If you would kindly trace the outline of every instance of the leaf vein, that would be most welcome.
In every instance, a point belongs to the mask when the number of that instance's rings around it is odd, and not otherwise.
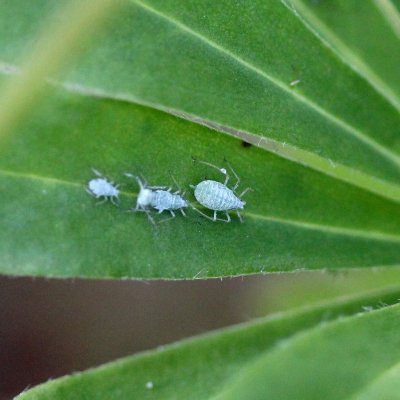
[[[246,212],[246,216],[259,221],[266,221],[275,223],[295,226],[302,229],[320,231],[331,234],[342,235],[350,237],[357,237],[382,241],[396,242],[400,243],[400,235],[390,234],[374,231],[370,231],[347,228],[295,220],[260,214],[250,212]],[[60,185],[83,189],[86,185],[75,182],[52,177],[47,177],[29,173],[17,172],[5,170],[0,170],[1,175],[15,178],[41,181],[50,184]],[[121,191],[120,194],[134,198],[137,198],[137,193],[133,192]]]
[[[170,16],[163,13],[144,2],[139,0],[131,0],[131,1],[149,12],[154,14],[163,19],[176,26],[183,31],[195,37],[204,43],[234,60],[241,65],[262,77],[290,95],[294,97],[299,101],[315,111],[328,120],[339,126],[345,131],[364,143],[398,166],[400,166],[400,156],[349,124],[312,101],[298,92],[291,90],[289,85],[273,77],[254,65],[238,56],[230,51],[190,28],[181,22],[176,20]],[[398,108],[400,111],[400,104]]]

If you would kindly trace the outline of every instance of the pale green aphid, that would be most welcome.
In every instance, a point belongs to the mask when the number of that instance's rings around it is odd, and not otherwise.
[[[191,185],[194,190],[194,195],[196,199],[200,204],[209,209],[214,211],[213,217],[210,217],[193,206],[191,207],[194,209],[206,218],[215,222],[216,220],[227,222],[232,221],[228,212],[230,210],[236,210],[239,219],[242,223],[243,221],[239,211],[244,208],[246,202],[241,199],[243,195],[252,189],[247,187],[241,194],[237,195],[235,192],[240,184],[240,178],[235,172],[229,164],[228,165],[237,181],[233,188],[231,189],[227,186],[230,176],[225,168],[220,168],[210,163],[193,159],[193,160],[213,168],[222,173],[225,177],[224,183],[212,180],[205,180],[196,185],[197,186]],[[217,218],[217,211],[222,211],[226,214],[226,219]]]
[[[114,199],[118,200],[119,192],[118,185],[116,185],[112,182],[108,181],[100,172],[93,168],[91,169],[98,178],[93,179],[88,182],[88,186],[86,189],[87,192],[93,196],[98,199],[101,198],[105,198],[99,204],[104,202],[109,199],[114,205],[118,205],[117,204]]]

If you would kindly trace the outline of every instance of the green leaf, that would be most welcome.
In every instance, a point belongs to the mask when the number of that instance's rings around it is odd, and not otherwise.
[[[332,2],[309,0],[286,0],[288,4],[291,4],[320,36],[341,55],[345,61],[368,80],[374,87],[391,101],[398,109],[400,105],[400,79],[398,66],[400,55],[399,39],[400,35],[400,18],[396,13],[396,9],[390,0],[375,0],[360,2],[356,0],[336,0]]]
[[[149,108],[60,92],[42,107],[11,136],[4,141],[0,151],[0,168],[2,199],[0,203],[0,269],[5,274],[60,276],[162,278],[183,278],[224,276],[260,272],[326,268],[360,267],[392,265],[398,263],[400,251],[400,207],[394,203],[273,155],[255,147],[244,147],[234,138],[218,135],[209,129]],[[125,171],[143,174],[153,185],[173,185],[171,173],[184,188],[207,177],[221,179],[220,175],[209,168],[192,164],[191,155],[222,165],[225,155],[242,178],[242,187],[251,186],[256,191],[248,194],[243,225],[233,215],[234,221],[229,224],[211,222],[189,210],[188,218],[179,217],[153,227],[143,213],[129,214],[124,211],[134,206],[137,189],[136,182],[123,176]],[[96,167],[109,178],[122,184],[121,208],[108,203],[96,206],[96,200],[86,193],[85,184],[94,177],[90,167]],[[194,201],[193,194],[188,194],[190,200]]]
[[[358,393],[352,396],[351,400],[396,400],[400,399],[399,383],[400,381],[400,363],[397,363],[391,368],[385,371],[368,385],[364,388]]]
[[[393,368],[399,363],[400,355],[399,319],[400,305],[395,305],[376,311],[340,320],[300,333],[269,352],[264,353],[252,366],[244,369],[243,373],[235,377],[235,382],[228,383],[226,391],[222,391],[218,399],[295,399],[352,399],[364,392],[369,393],[371,383],[375,380],[384,388],[390,390]],[[387,375],[387,379],[382,379],[382,375]]]
[[[400,164],[399,113],[388,99],[326,46],[291,9],[280,2],[155,1],[129,1],[118,14],[110,14],[106,30],[75,64],[67,83],[51,82],[60,89],[29,117],[21,119],[19,126],[3,140],[0,152],[1,221],[0,242],[0,271],[7,274],[57,276],[160,278],[185,278],[227,276],[261,272],[330,268],[356,268],[398,265],[400,252]],[[187,220],[181,217],[153,228],[143,215],[124,213],[134,205],[137,187],[123,172],[143,173],[153,185],[170,185],[172,174],[185,189],[205,178],[221,179],[218,173],[191,164],[191,156],[221,165],[226,157],[241,177],[243,188],[250,186],[256,191],[247,195],[245,223],[211,223],[192,212]],[[44,12],[54,11],[57,3],[47,0],[27,3],[18,0],[0,4],[0,49],[4,63],[18,64],[18,57],[32,46]],[[108,203],[98,207],[83,189],[92,176],[91,166],[123,185],[121,210]],[[256,146],[242,147],[238,137]],[[289,86],[296,78],[302,80],[297,86]]]
[[[213,127],[222,132],[245,137],[247,141],[255,143],[272,152],[384,196],[400,201],[400,166],[399,113],[387,97],[377,92],[365,78],[352,69],[306,27],[293,11],[279,2],[249,1],[224,1],[136,0],[127,4],[118,15],[110,15],[109,29],[68,76],[68,80],[86,88],[94,88],[110,96],[148,104]],[[41,21],[44,10],[54,9],[54,2],[47,0],[26,3],[22,0],[2,4],[1,16],[0,47],[4,63],[17,63],[19,53],[29,47]],[[296,80],[302,80],[298,86],[289,85]]]
[[[360,317],[344,318],[331,323],[326,323],[340,316],[350,315],[383,301],[389,304],[396,302],[399,295],[399,287],[364,296],[343,299],[309,308],[280,314],[236,327],[230,328],[131,357],[126,358],[88,371],[48,382],[24,393],[16,398],[23,400],[66,399],[148,399],[212,399],[224,390],[225,384],[230,382],[249,368],[258,360],[261,354],[272,354],[298,342],[300,335],[307,337],[319,333],[321,342],[314,342],[314,348],[322,349],[324,333],[328,329],[339,330],[342,325],[354,325],[359,335],[379,336],[393,334],[392,328],[385,334],[381,329],[399,327],[396,319],[390,324],[381,314],[386,316],[397,312],[397,308],[373,312]],[[374,321],[374,330],[359,331],[359,324],[366,319]],[[381,343],[388,346],[387,356],[381,359],[393,357],[399,350],[390,346],[391,342]],[[366,347],[365,358],[371,357],[372,362],[377,349]],[[280,377],[290,384],[292,377],[285,372],[280,371]],[[145,388],[148,382],[152,383],[153,389]],[[330,338],[335,342],[335,335]],[[378,368],[371,367],[372,372]],[[303,334],[295,335],[302,330]],[[356,369],[352,375],[358,374]],[[251,398],[246,394],[243,398]],[[397,334],[392,341],[397,340]],[[341,343],[338,337],[337,344]],[[331,386],[337,387],[338,383]]]

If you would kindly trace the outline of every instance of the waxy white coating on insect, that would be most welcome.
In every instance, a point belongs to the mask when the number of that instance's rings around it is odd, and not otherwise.
[[[116,205],[115,200],[116,199],[118,200],[119,193],[118,186],[111,182],[106,179],[100,172],[93,168],[92,167],[92,171],[99,177],[94,179],[93,179],[88,182],[88,186],[86,190],[87,192],[96,198],[104,198],[103,202],[109,199],[114,204]]]
[[[243,209],[246,203],[241,198],[245,193],[252,189],[248,188],[238,195],[235,192],[240,183],[240,179],[230,166],[229,167],[237,180],[236,184],[231,190],[227,185],[230,178],[225,168],[220,168],[212,164],[202,161],[193,160],[216,169],[224,175],[225,175],[225,182],[223,183],[212,180],[204,180],[195,186],[193,185],[190,187],[194,188],[194,195],[196,199],[200,204],[209,209],[214,211],[213,218],[205,214],[193,207],[198,212],[205,217],[213,221],[221,220],[229,223],[231,219],[228,213],[229,210],[236,210],[239,219],[242,223],[242,219],[239,210]],[[217,211],[224,211],[227,219],[221,219],[217,218]]]
[[[139,185],[140,189],[134,211],[142,211],[146,213],[150,221],[154,224],[154,220],[150,215],[148,208],[153,208],[157,210],[159,214],[166,210],[170,212],[172,219],[176,216],[173,210],[180,210],[183,215],[186,216],[182,208],[188,207],[188,203],[179,190],[173,193],[171,193],[172,188],[168,188],[163,186],[148,186],[146,182],[141,180],[139,177],[126,173],[125,175],[136,179]]]
[[[221,182],[210,180],[206,180],[199,183],[195,188],[194,194],[197,201],[205,207],[212,210],[219,211],[224,211],[236,209],[243,209],[246,203],[239,198],[237,196],[234,192]]]

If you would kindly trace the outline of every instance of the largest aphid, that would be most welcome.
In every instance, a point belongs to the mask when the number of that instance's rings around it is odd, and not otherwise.
[[[208,219],[215,221],[219,220],[226,222],[232,221],[228,212],[230,210],[235,210],[241,222],[243,221],[239,211],[244,208],[246,202],[241,199],[243,195],[252,189],[247,187],[241,194],[237,195],[235,192],[240,184],[240,178],[228,163],[228,166],[237,180],[232,189],[227,186],[230,176],[225,168],[220,168],[210,163],[203,161],[199,161],[193,158],[193,161],[198,162],[211,167],[217,170],[225,176],[225,180],[224,183],[212,180],[205,180],[196,185],[190,185],[194,190],[194,195],[196,199],[200,204],[209,209],[214,211],[213,217],[209,216],[197,209],[193,207],[195,210]],[[217,218],[217,211],[225,211],[226,219]]]

